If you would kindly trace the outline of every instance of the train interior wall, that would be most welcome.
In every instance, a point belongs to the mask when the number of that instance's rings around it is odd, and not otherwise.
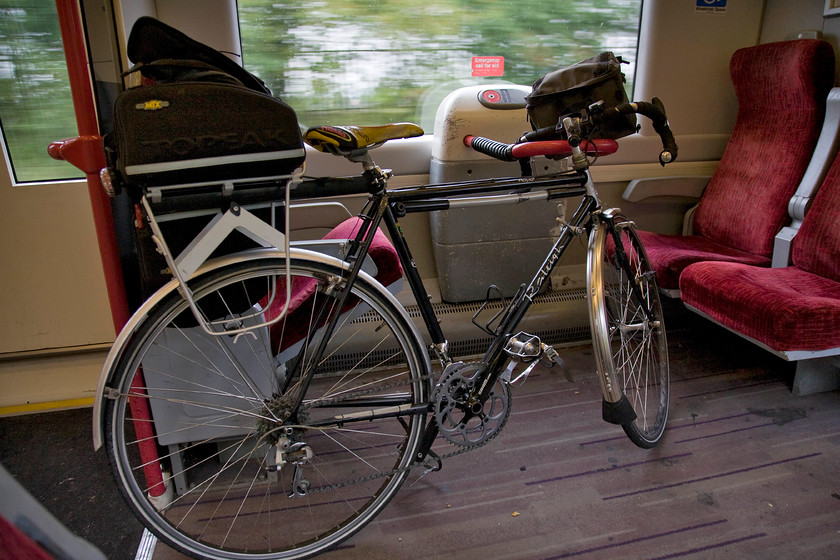
[[[15,186],[8,174],[0,174],[0,257],[3,263],[3,287],[0,297],[5,319],[0,326],[0,415],[90,404],[106,350],[115,337],[102,276],[86,185],[83,181]],[[696,14],[694,0],[646,0],[644,5],[635,98],[644,100],[656,95],[664,100],[680,147],[680,161],[663,171],[655,162],[658,138],[646,127],[640,135],[622,140],[621,151],[592,169],[607,204],[620,206],[644,228],[672,231],[690,202],[674,199],[652,204],[622,202],[620,194],[631,179],[657,175],[709,175],[714,171],[734,120],[736,104],[728,74],[728,60],[736,48],[792,38],[802,33],[818,33],[837,47],[840,36],[840,17],[824,17],[825,0],[744,0],[729,3],[724,14]],[[176,4],[150,0],[113,3],[100,0],[84,0],[84,10],[91,41],[92,62],[101,89],[112,92],[119,87],[120,49],[132,21],[142,15],[153,15],[222,50],[237,51],[239,43],[233,2],[222,0],[185,0]],[[428,160],[434,138],[428,137],[382,147],[376,157],[401,175],[394,184],[402,185],[428,181]],[[428,217],[416,215],[407,217],[404,223],[423,276],[432,281],[437,276],[429,235]],[[324,174],[353,172],[345,164],[329,156],[311,154],[306,165],[309,173]],[[346,201],[352,209],[358,201]]]

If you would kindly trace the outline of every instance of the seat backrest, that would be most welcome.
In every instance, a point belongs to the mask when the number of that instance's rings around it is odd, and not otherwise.
[[[694,219],[694,232],[720,244],[754,254],[771,257],[774,236],[789,220],[787,206],[808,165],[824,119],[825,101],[834,79],[834,51],[830,44],[820,40],[800,40],[771,43],[740,49],[732,55],[730,71],[739,106],[735,125],[717,170],[700,200]]]
[[[829,170],[827,176],[817,192],[812,204],[805,217],[797,235],[793,240],[792,261],[795,266],[806,271],[840,282],[840,156],[838,156]],[[840,295],[840,286],[837,293]]]

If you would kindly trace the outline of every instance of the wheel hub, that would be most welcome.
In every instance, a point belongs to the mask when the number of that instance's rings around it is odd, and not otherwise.
[[[286,435],[282,427],[294,418],[293,424],[304,424],[308,419],[308,412],[302,407],[294,411],[295,399],[289,395],[275,396],[265,401],[263,411],[256,425],[256,432],[258,437],[265,440],[269,445],[277,445],[279,440]],[[303,431],[297,428],[289,432],[293,435]]]

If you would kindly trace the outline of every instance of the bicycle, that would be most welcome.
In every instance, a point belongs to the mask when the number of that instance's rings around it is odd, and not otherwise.
[[[563,363],[553,348],[516,328],[571,241],[588,237],[587,298],[605,421],[622,426],[631,441],[644,449],[657,445],[665,429],[669,405],[668,349],[656,282],[633,224],[617,210],[602,208],[589,173],[589,157],[615,152],[615,140],[586,140],[584,126],[619,114],[636,113],[650,117],[663,140],[662,165],[676,157],[676,149],[661,103],[628,103],[605,111],[593,106],[587,116],[568,116],[555,128],[525,134],[522,142],[510,145],[471,135],[463,140],[475,150],[504,160],[526,162],[536,154],[568,159],[573,169],[558,173],[388,189],[389,172],[377,167],[369,151],[388,140],[423,134],[414,124],[377,127],[314,127],[304,137],[312,146],[362,164],[364,173],[348,178],[308,179],[301,172],[247,191],[214,219],[178,257],[170,253],[150,199],[179,199],[181,190],[143,194],[144,214],[175,278],[144,303],[118,337],[104,367],[94,412],[94,445],[106,445],[118,483],[132,509],[156,536],[185,554],[206,558],[306,558],[327,551],[357,532],[384,508],[413,469],[438,470],[445,459],[483,446],[502,431],[511,409],[511,385],[523,382],[537,363]],[[532,279],[482,327],[494,338],[484,354],[473,362],[453,359],[398,222],[405,214],[471,205],[581,197],[581,201]],[[243,202],[285,192],[282,206],[288,210],[292,199],[365,193],[369,199],[354,222],[355,234],[331,245],[341,258],[290,245],[287,229],[284,236],[243,207]],[[373,276],[380,273],[369,258],[381,244],[383,223],[431,340],[428,345],[396,297]],[[221,239],[238,228],[264,247],[206,261]],[[453,446],[448,454],[431,451],[440,437]],[[229,197],[204,193],[210,207]]]

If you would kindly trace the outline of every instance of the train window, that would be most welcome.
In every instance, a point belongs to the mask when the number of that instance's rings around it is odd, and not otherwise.
[[[28,0],[24,2],[0,2],[0,122],[7,160],[15,183],[68,179],[79,177],[79,172],[66,163],[52,160],[47,154],[47,147],[51,141],[78,135],[61,37],[54,0]]]
[[[552,68],[575,62],[609,49],[630,63],[625,69],[628,80],[628,94],[632,93],[642,0],[518,0],[404,0],[396,3],[383,0],[321,0],[317,2],[265,0],[238,0],[244,66],[265,80],[274,93],[294,106],[302,124],[382,124],[386,122],[413,121],[430,131],[435,109],[445,95],[458,87],[489,82],[529,84]]]

